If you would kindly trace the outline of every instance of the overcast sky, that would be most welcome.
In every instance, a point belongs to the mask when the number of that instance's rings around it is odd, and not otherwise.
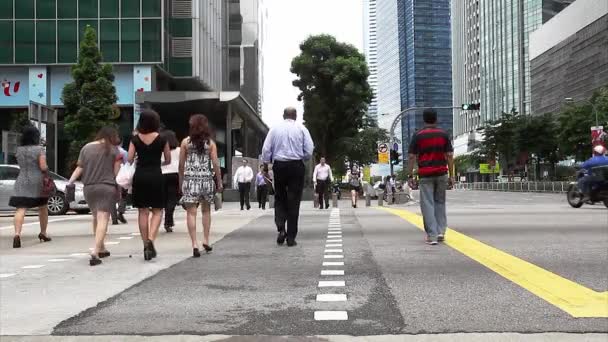
[[[363,15],[362,0],[265,0],[265,4],[268,9],[269,17],[266,27],[267,31],[267,38],[264,49],[265,68],[264,73],[264,91],[263,120],[270,126],[282,120],[283,109],[288,106],[296,106],[300,120],[302,115],[302,103],[297,101],[298,90],[291,85],[296,76],[290,72],[291,61],[299,52],[299,44],[310,35],[325,33],[333,35],[340,41],[351,43],[363,52]]]

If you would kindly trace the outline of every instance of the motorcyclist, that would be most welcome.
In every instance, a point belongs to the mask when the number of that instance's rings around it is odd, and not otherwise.
[[[602,181],[597,176],[593,176],[591,170],[596,167],[608,166],[608,156],[606,156],[606,149],[603,145],[598,145],[593,148],[593,157],[584,162],[580,167],[586,171],[586,175],[580,178],[578,182],[579,187],[584,195],[583,201],[587,201],[590,199],[590,195],[592,188],[597,182]]]

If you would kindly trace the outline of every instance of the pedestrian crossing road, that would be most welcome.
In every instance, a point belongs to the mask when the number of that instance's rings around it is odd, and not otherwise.
[[[176,233],[161,233],[157,245],[159,256],[152,262],[143,262],[141,242],[135,225],[135,213],[129,213],[129,225],[112,226],[107,244],[113,255],[98,268],[88,267],[87,254],[92,241],[89,216],[69,216],[48,225],[53,242],[41,244],[35,240],[37,225],[24,226],[24,249],[11,249],[10,218],[0,218],[0,334],[5,335],[54,335],[59,336],[124,335],[334,336],[339,335],[357,336],[415,334],[489,333],[587,333],[588,340],[602,340],[608,332],[608,212],[604,207],[569,208],[562,196],[554,195],[454,191],[449,194],[448,220],[450,228],[445,243],[435,246],[424,245],[419,210],[415,204],[353,209],[345,201],[332,210],[313,210],[311,202],[303,203],[297,247],[277,246],[272,213],[255,210],[241,212],[228,203],[213,219],[212,232],[213,252],[197,259],[192,258],[182,212],[178,215]]]

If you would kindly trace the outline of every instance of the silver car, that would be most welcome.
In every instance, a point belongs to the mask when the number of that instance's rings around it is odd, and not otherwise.
[[[54,181],[57,188],[56,194],[50,197],[48,201],[48,207],[49,215],[63,215],[69,210],[73,210],[78,213],[88,213],[90,210],[84,198],[83,189],[83,184],[80,182],[76,182],[75,201],[68,203],[66,202],[65,191],[68,180],[65,178],[53,172],[48,172]],[[0,211],[10,211],[15,210],[7,204],[14,191],[14,184],[19,173],[19,165],[12,165],[2,164],[0,167]]]

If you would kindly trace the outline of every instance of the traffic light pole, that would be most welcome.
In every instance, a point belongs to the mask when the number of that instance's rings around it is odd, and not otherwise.
[[[401,111],[393,121],[391,125],[390,134],[391,144],[391,148],[394,144],[395,140],[395,132],[397,125],[409,112],[417,110],[432,109],[438,110],[445,109],[457,109],[462,107],[448,106],[440,106],[438,107],[411,107]],[[390,175],[393,175],[394,166],[391,160],[390,165]],[[409,142],[409,137],[407,137],[407,138]]]

